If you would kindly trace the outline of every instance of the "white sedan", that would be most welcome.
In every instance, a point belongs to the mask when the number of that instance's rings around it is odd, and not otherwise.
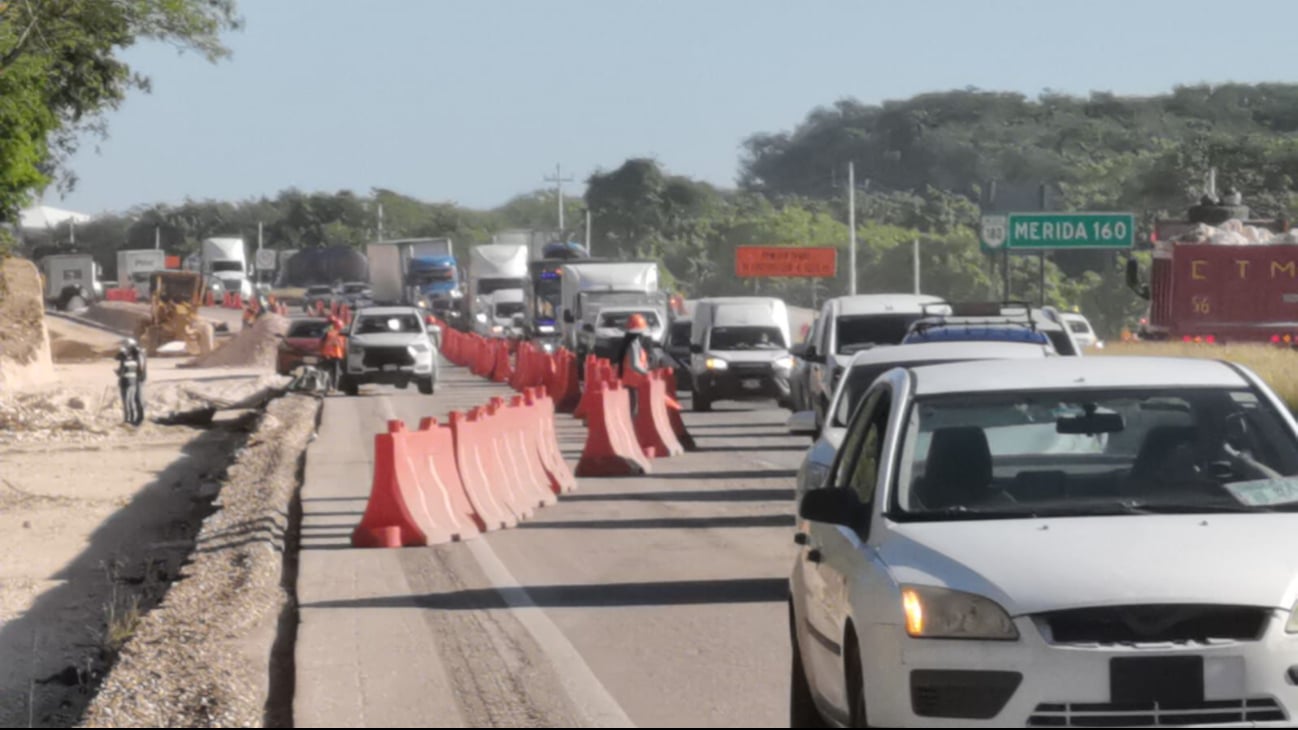
[[[809,526],[790,578],[791,718],[794,728],[827,722],[855,727],[1017,727],[1178,726],[1293,727],[1298,715],[1298,424],[1277,396],[1248,369],[1216,361],[1131,358],[1051,358],[1035,361],[985,361],[892,370],[875,382],[855,412],[831,470],[830,485],[805,494],[798,514]]]
[[[838,448],[841,444],[848,420],[869,387],[880,374],[896,367],[912,367],[927,364],[997,359],[1038,359],[1052,355],[1050,347],[1028,343],[974,341],[964,342],[912,344],[875,348],[855,353],[846,367],[846,375],[839,378],[825,415],[826,423],[817,437],[815,432],[815,414],[810,411],[796,413],[789,420],[790,431],[796,435],[816,436],[816,441],[806,454],[797,476],[797,494],[799,498],[808,490],[822,485]]]

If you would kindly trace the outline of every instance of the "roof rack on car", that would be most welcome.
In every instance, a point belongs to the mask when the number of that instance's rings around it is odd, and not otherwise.
[[[939,326],[966,326],[964,327],[1020,324],[1033,330],[1037,329],[1031,304],[1024,301],[1009,300],[1002,302],[966,302],[925,305],[921,308],[924,316],[911,327],[916,331],[922,331]],[[930,314],[929,307],[936,309],[945,309],[940,313]],[[950,318],[959,318],[960,322],[949,322]],[[1009,318],[1022,316],[1022,322]],[[1014,310],[1021,310],[1021,314]]]

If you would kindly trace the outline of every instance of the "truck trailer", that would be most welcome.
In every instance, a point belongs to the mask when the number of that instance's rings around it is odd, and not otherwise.
[[[1128,261],[1127,280],[1133,290],[1150,303],[1147,315],[1137,335],[1142,339],[1210,343],[1242,342],[1288,344],[1298,341],[1298,239],[1288,232],[1288,222],[1277,219],[1249,219],[1247,207],[1220,204],[1207,200],[1192,208],[1187,220],[1157,221],[1152,239],[1153,255],[1148,284],[1142,281],[1136,260]]]

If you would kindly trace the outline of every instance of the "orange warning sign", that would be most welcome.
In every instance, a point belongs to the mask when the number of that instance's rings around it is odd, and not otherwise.
[[[736,248],[735,267],[737,277],[805,277],[832,278],[836,275],[837,249],[830,247],[771,246],[741,246]]]

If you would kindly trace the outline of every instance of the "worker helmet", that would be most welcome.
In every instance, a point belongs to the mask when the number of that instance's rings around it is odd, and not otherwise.
[[[643,333],[648,330],[648,325],[644,316],[639,313],[634,313],[627,319],[627,331],[630,333]]]
[[[137,348],[139,343],[132,337],[127,337],[122,340],[120,346],[121,350],[126,351]]]

